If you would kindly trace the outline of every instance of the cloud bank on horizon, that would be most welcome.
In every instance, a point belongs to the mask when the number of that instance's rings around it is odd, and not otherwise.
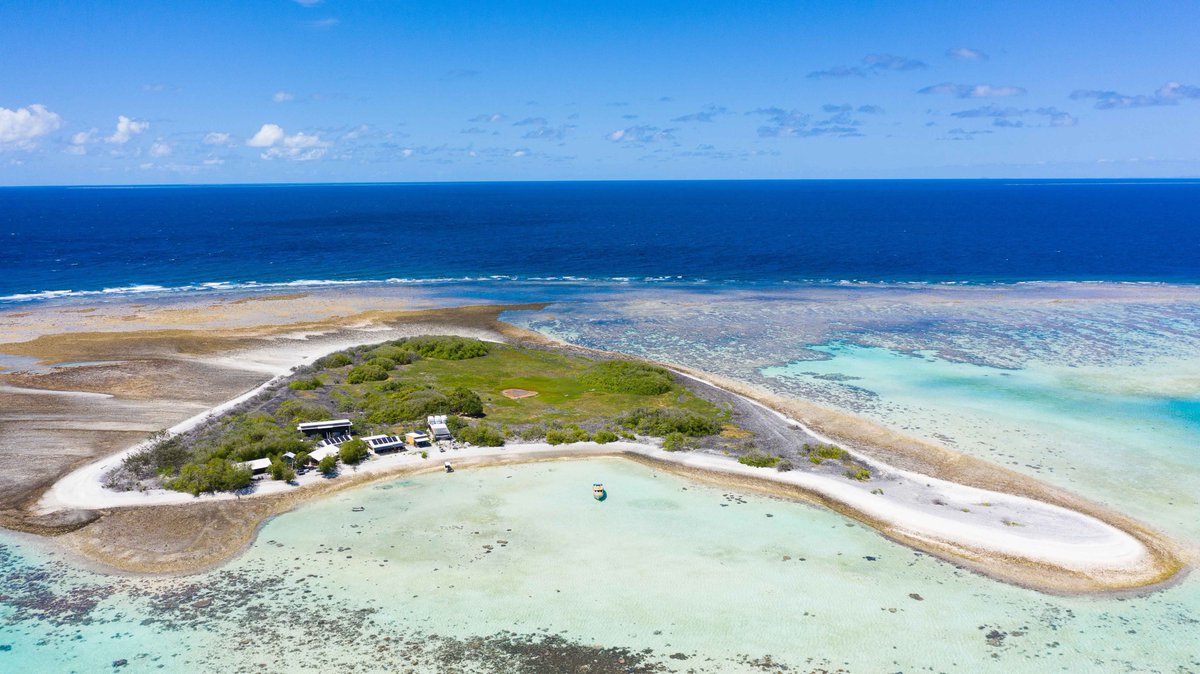
[[[905,8],[851,3],[822,7],[719,2],[612,3],[587,6],[446,2],[420,7],[341,0],[282,0],[219,6],[195,0],[161,4],[118,0],[103,11],[80,2],[57,7],[27,0],[0,5],[0,37],[8,48],[0,88],[0,184],[90,184],[572,179],[971,177],[1163,177],[1200,175],[1200,74],[1200,44],[1190,33],[1200,22],[1200,4],[1105,3],[1080,14],[1073,3],[990,7],[931,2]],[[1027,28],[1069,15],[1049,32]]]

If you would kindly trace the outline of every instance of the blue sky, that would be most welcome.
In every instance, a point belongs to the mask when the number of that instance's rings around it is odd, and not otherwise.
[[[87,2],[6,0],[0,9],[0,184],[107,184],[473,180],[953,177],[1163,177],[1200,176],[1200,2],[810,2],[413,2],[329,0]]]

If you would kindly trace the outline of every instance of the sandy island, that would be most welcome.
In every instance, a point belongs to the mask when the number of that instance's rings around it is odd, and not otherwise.
[[[235,313],[230,325],[210,325],[221,313],[208,306],[170,309],[172,322],[190,327],[166,330],[66,331],[0,345],[0,352],[35,358],[42,363],[85,361],[96,363],[0,375],[6,386],[0,394],[20,403],[0,418],[0,429],[35,419],[41,427],[25,433],[26,442],[70,443],[78,452],[73,462],[55,462],[24,474],[20,489],[1,504],[0,522],[11,528],[58,535],[56,541],[87,558],[126,572],[190,573],[221,563],[248,546],[262,522],[311,498],[402,475],[439,470],[444,459],[461,468],[521,462],[619,456],[683,475],[822,505],[871,526],[893,540],[1001,580],[1048,592],[1075,593],[1147,588],[1168,581],[1186,568],[1182,553],[1167,538],[1118,513],[1037,480],[840,412],[775,396],[745,385],[674,366],[676,372],[760,408],[782,428],[800,428],[809,436],[846,447],[878,476],[865,483],[801,471],[781,472],[742,465],[728,457],[702,452],[666,452],[650,444],[627,443],[562,445],[514,444],[499,448],[463,448],[425,458],[409,453],[376,457],[334,479],[305,474],[293,485],[271,481],[259,482],[249,495],[218,494],[197,498],[173,491],[113,492],[101,487],[100,476],[141,444],[117,443],[168,426],[179,432],[251,396],[293,367],[347,346],[424,333],[454,334],[596,354],[600,352],[562,344],[497,320],[501,311],[531,307],[484,306],[439,310],[377,310],[263,325]],[[92,418],[122,417],[111,435],[80,449],[80,433]],[[294,314],[310,317],[330,309],[303,295],[278,298],[278,305],[298,304]],[[73,320],[109,322],[114,317],[89,311]],[[30,448],[5,445],[0,454],[16,455]],[[209,383],[200,393],[186,384],[199,378]],[[221,311],[244,310],[225,303]]]

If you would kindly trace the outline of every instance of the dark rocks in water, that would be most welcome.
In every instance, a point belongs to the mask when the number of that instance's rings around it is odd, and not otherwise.
[[[207,608],[212,605],[212,600],[208,598],[205,598],[192,603],[191,606],[194,608],[200,609]]]
[[[126,666],[128,663],[127,659],[122,658],[122,659],[115,660],[111,663],[113,668],[118,668]]]
[[[993,629],[985,635],[987,643],[991,646],[1002,646],[1007,634],[998,630]]]
[[[687,660],[688,656],[682,652],[678,652],[667,656],[671,659],[678,660]]]
[[[0,644],[0,652],[7,652],[12,650],[12,648],[11,644]]]
[[[925,599],[918,593],[910,593],[908,596],[913,599],[917,601],[922,601]]]
[[[869,555],[865,556],[864,555],[864,559],[872,562],[877,561],[877,557]]]

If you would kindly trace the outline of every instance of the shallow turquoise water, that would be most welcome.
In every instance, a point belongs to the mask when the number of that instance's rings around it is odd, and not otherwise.
[[[503,631],[526,634],[554,633],[575,647],[620,646],[674,671],[761,671],[754,662],[855,671],[1186,671],[1197,666],[1193,589],[1122,600],[1054,598],[993,582],[889,542],[872,531],[821,509],[759,496],[734,494],[619,460],[607,459],[461,471],[396,481],[314,503],[269,522],[253,549],[224,569],[191,579],[152,581],[112,579],[65,567],[26,543],[4,542],[7,597],[0,612],[0,671],[111,671],[112,660],[127,659],[126,671],[188,670],[253,671],[261,663],[278,670],[317,671],[356,662],[362,672],[413,661],[416,671],[556,671],[505,659]],[[32,611],[40,573],[59,596],[97,599],[96,607],[70,612],[61,603],[14,621],[14,610]],[[589,495],[592,481],[604,481],[612,497],[601,505]],[[444,640],[480,640],[465,655]]]

